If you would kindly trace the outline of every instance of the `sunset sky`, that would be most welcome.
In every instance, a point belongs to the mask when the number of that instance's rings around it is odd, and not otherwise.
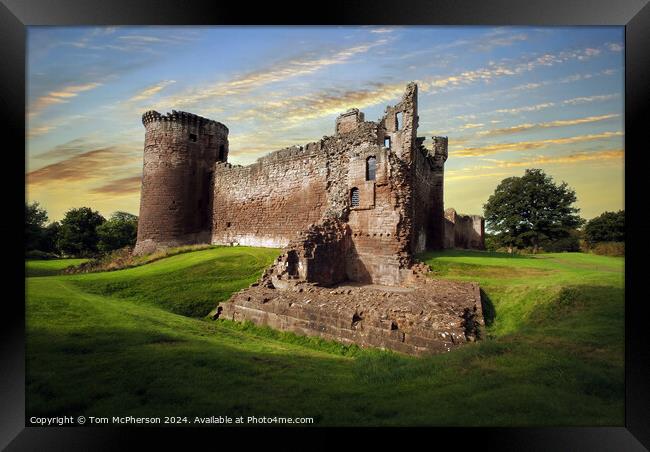
[[[366,120],[379,120],[386,106],[398,102],[409,80],[419,85],[419,135],[427,137],[425,145],[430,146],[433,134],[450,137],[445,179],[445,206],[467,214],[482,214],[482,206],[503,177],[522,175],[526,168],[542,168],[558,182],[566,181],[577,193],[581,215],[588,219],[608,210],[624,209],[624,27],[283,27],[30,27],[28,31],[27,142],[27,198],[46,207],[51,220],[60,220],[70,207],[90,206],[107,217],[117,209],[138,214],[144,131],[140,117],[145,110],[184,110],[222,122],[229,127],[230,163],[247,165],[264,154],[291,145],[302,145],[334,133],[335,116],[354,106],[365,112]]]

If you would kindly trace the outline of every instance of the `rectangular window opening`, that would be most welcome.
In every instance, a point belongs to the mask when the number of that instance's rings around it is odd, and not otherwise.
[[[390,149],[391,147],[391,141],[390,137],[385,137],[384,140],[384,147]]]
[[[400,125],[402,124],[403,116],[403,112],[400,112],[396,114],[395,125],[395,130],[400,130]]]
[[[197,135],[195,134],[191,134],[190,132],[189,137],[190,141],[192,142],[196,142],[197,140]]]

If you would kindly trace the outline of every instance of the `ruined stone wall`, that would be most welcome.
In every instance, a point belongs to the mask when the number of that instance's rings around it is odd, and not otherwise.
[[[138,254],[153,252],[156,248],[209,242],[213,199],[211,189],[214,163],[218,160],[226,161],[228,153],[228,130],[223,124],[185,112],[173,111],[164,116],[153,110],[144,114],[142,120],[145,127],[145,135],[141,197],[137,241],[134,252]]]
[[[344,267],[348,279],[381,284],[399,284],[404,269],[410,264],[411,217],[412,213],[411,194],[410,149],[403,149],[411,145],[416,116],[413,111],[415,90],[412,86],[398,107],[389,107],[389,113],[380,123],[362,122],[363,115],[354,109],[339,117],[336,122],[337,134],[308,145],[275,152],[246,167],[218,164],[215,168],[213,243],[235,243],[243,245],[284,247],[310,227],[329,218],[339,219],[348,224],[350,233],[349,249],[331,264]],[[394,121],[396,112],[403,112],[405,120],[401,129],[397,130]],[[368,158],[376,160],[375,177],[369,181]],[[358,193],[358,206],[352,206],[352,191]],[[392,140],[388,148],[384,141],[387,136]]]
[[[328,159],[328,151],[321,141],[302,147],[294,147],[274,152],[247,166],[234,166],[227,164],[216,164],[215,171],[213,223],[212,243],[270,247],[284,247],[311,224],[319,222],[328,206],[328,178],[329,174]]]
[[[412,253],[418,253],[428,249],[439,249],[443,248],[444,223],[443,191],[444,177],[444,164],[447,158],[447,137],[433,137],[434,145],[431,151],[420,144],[414,155],[413,164],[414,168],[413,191],[413,227],[414,239],[412,243]]]
[[[478,215],[467,215],[457,214],[455,210],[451,208],[445,211],[445,232],[444,236],[445,248],[479,249],[480,250],[485,249],[484,234],[484,218]]]

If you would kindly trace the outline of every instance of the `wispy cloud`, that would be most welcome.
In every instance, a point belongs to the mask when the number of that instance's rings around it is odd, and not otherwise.
[[[560,138],[556,138],[532,141],[523,141],[508,143],[499,143],[476,147],[472,147],[460,149],[454,152],[454,155],[458,157],[479,157],[504,152],[523,151],[547,147],[553,145],[561,145],[612,138],[622,136],[623,132],[617,131],[612,132],[605,132],[597,134],[591,134]]]
[[[496,47],[501,47],[513,45],[515,43],[528,40],[528,35],[524,33],[514,33],[506,28],[499,28],[487,33],[478,40],[474,47],[477,50],[486,52],[490,51]]]
[[[377,34],[391,33],[395,31],[396,29],[397,28],[381,27],[379,28],[374,28],[369,31],[372,33],[379,33]]]
[[[91,193],[104,195],[119,196],[126,196],[138,194],[140,193],[141,185],[141,175],[117,179],[90,190]]]
[[[608,43],[607,42],[606,47],[609,51],[616,52],[621,52],[624,48],[622,44],[618,43]]]
[[[549,108],[555,106],[555,102],[545,102],[541,103],[532,105],[517,107],[501,109],[495,110],[492,114],[496,113],[499,114],[515,114],[523,112],[529,112],[538,111]]]
[[[149,86],[145,88],[132,97],[127,101],[132,102],[148,99],[159,93],[161,91],[166,87],[176,82],[174,80],[165,80]]]
[[[484,124],[482,123],[466,123],[460,127],[461,130],[465,130],[469,129],[480,128],[484,126]]]
[[[606,95],[597,95],[581,97],[570,99],[563,101],[564,104],[574,105],[593,102],[610,100],[618,97],[620,94],[608,94]]]
[[[587,161],[595,161],[622,160],[624,157],[624,152],[621,148],[614,150],[608,150],[596,152],[580,152],[565,156],[548,157],[542,156],[534,159],[521,161],[507,161],[499,162],[498,167],[504,168],[530,166],[556,164],[575,164]]]
[[[445,175],[445,181],[453,181],[473,179],[482,178],[493,178],[502,177],[508,174],[507,173],[501,172],[485,172],[453,171],[447,171]]]
[[[558,120],[536,123],[528,123],[516,125],[511,127],[488,130],[478,132],[478,136],[492,136],[517,133],[531,130],[570,126],[589,123],[597,122],[618,117],[621,115],[619,114],[608,114],[604,115],[593,116],[564,120]]]
[[[205,86],[181,93],[175,96],[163,99],[157,104],[164,105],[190,106],[209,99],[239,95],[265,86],[301,76],[311,74],[330,66],[345,63],[357,55],[365,53],[373,48],[388,43],[387,39],[383,38],[373,42],[364,43],[320,55],[309,54],[283,60],[257,70],[235,76],[228,80]]]
[[[80,93],[94,89],[102,85],[100,82],[90,82],[88,83],[64,86],[63,86],[56,90],[51,91],[35,100],[28,111],[29,116],[32,117],[51,105],[69,102],[71,98],[77,97]]]
[[[101,180],[108,174],[112,174],[131,165],[141,162],[141,156],[136,157],[132,153],[116,147],[106,147],[84,152],[55,163],[44,166],[27,174],[27,181],[29,185],[39,185],[71,181],[77,182],[84,181]]]

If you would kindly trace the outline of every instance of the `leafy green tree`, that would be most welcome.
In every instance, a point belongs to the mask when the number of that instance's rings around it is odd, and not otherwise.
[[[502,246],[508,247],[511,253],[514,247],[520,248],[530,246],[535,254],[542,243],[568,237],[572,230],[582,225],[584,221],[578,215],[579,209],[572,206],[577,199],[575,192],[564,182],[558,185],[540,169],[526,169],[524,176],[505,178],[497,187],[484,206],[486,226],[495,236]]]
[[[57,243],[61,229],[61,224],[58,222],[53,222],[46,226],[43,231],[40,244],[39,249],[45,252],[58,254],[59,251]]]
[[[113,214],[109,220],[97,227],[97,233],[99,237],[98,249],[102,252],[107,252],[122,248],[126,246],[132,246],[136,244],[138,217],[130,213],[118,211]]]
[[[34,202],[30,204],[26,203],[25,206],[25,246],[27,251],[38,249],[41,243],[43,236],[45,223],[48,221],[48,216],[45,209],[41,208],[39,202]]]
[[[599,242],[623,242],[625,239],[625,211],[621,210],[617,212],[605,212],[598,216],[588,221],[584,229],[586,243],[592,245]]]
[[[90,256],[96,254],[98,250],[97,246],[99,241],[97,232],[97,228],[107,220],[97,212],[88,207],[82,207],[80,208],[74,208],[66,212],[64,219],[61,222],[61,226],[57,244],[59,249],[65,254],[77,256]]]

